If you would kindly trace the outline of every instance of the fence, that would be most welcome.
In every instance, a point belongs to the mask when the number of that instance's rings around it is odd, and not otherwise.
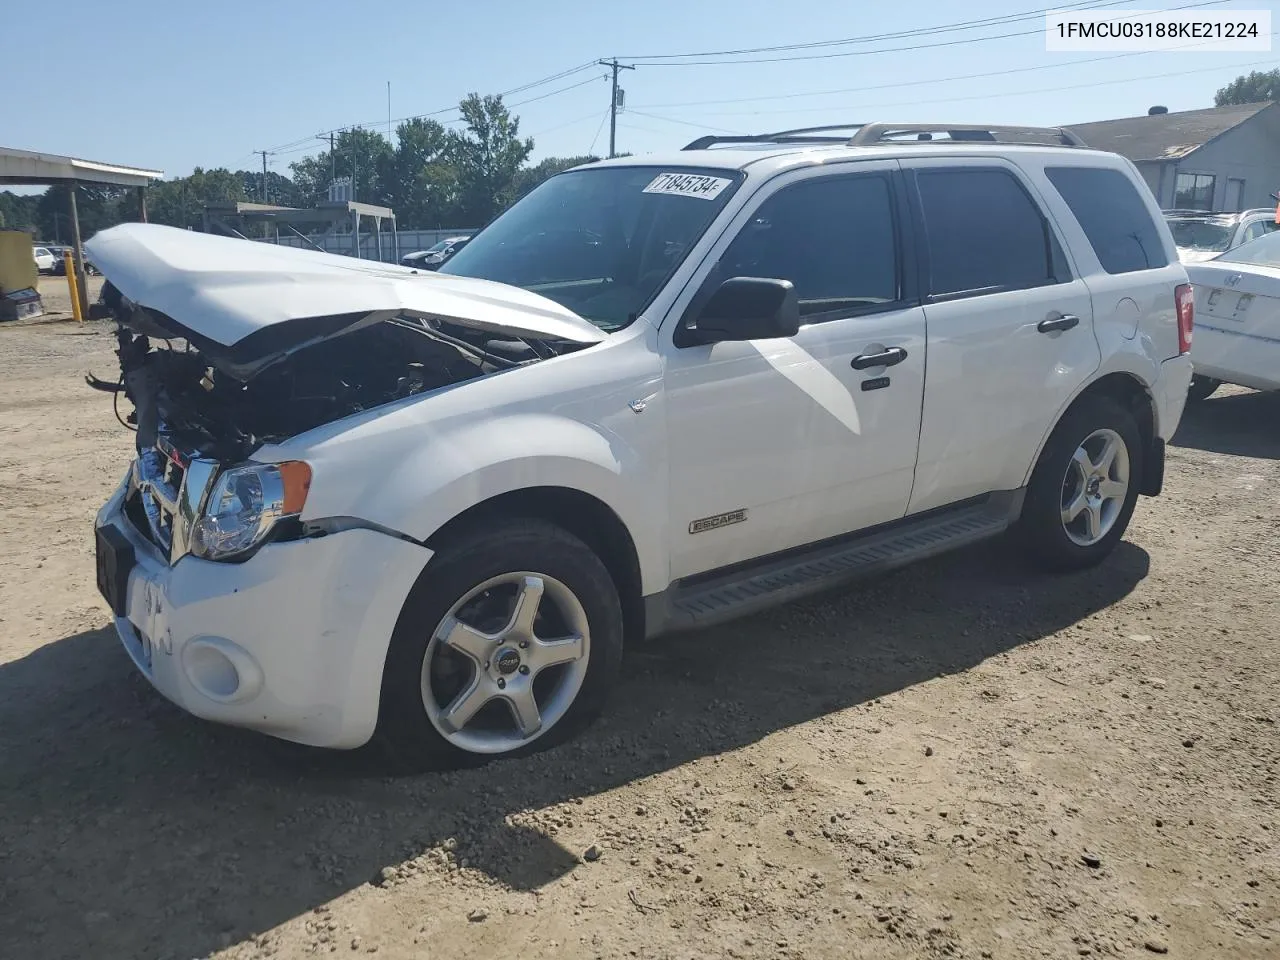
[[[475,228],[424,230],[401,230],[398,234],[399,256],[426,249],[443,239],[461,236],[468,236],[476,232]],[[384,226],[381,235],[381,257],[379,257],[379,241],[373,230],[362,225],[360,237],[360,258],[395,262],[393,233]],[[350,232],[312,237],[313,243],[327,252],[351,256],[353,252],[353,241]],[[316,248],[299,238],[282,234],[279,239],[280,245],[312,249]]]

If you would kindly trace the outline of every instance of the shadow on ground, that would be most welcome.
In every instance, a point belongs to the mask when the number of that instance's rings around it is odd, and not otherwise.
[[[1193,448],[1215,453],[1265,459],[1280,459],[1280,392],[1218,393],[1204,401],[1188,403],[1172,443],[1176,446]]]
[[[445,838],[457,837],[460,857],[516,889],[533,889],[574,868],[577,856],[541,834],[507,825],[506,815],[589,795],[756,741],[779,730],[975,664],[1015,646],[1055,632],[1123,598],[1147,574],[1149,557],[1142,549],[1124,542],[1105,566],[1054,580],[1028,574],[1002,543],[978,547],[738,624],[660,641],[630,652],[614,708],[580,739],[547,754],[464,772],[401,778],[378,777],[353,755],[313,751],[192,719],[162,700],[134,672],[109,629],[64,638],[0,668],[0,875],[0,941],[13,957],[198,957],[316,907]]]

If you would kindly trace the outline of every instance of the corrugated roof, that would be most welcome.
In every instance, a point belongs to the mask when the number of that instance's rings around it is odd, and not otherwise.
[[[1119,154],[1131,160],[1174,160],[1181,159],[1222,134],[1248,120],[1272,105],[1272,101],[1127,118],[1066,126],[1092,147]]]

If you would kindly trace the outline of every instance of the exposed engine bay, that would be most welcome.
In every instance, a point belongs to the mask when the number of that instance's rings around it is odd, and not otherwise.
[[[117,417],[136,430],[138,451],[152,450],[161,432],[187,450],[199,450],[224,462],[242,458],[262,443],[282,440],[328,422],[400,399],[556,355],[577,345],[535,340],[493,339],[491,334],[438,320],[403,317],[387,318],[285,353],[248,375],[238,371],[216,344],[200,345],[167,318],[129,303],[108,283],[95,313],[115,319],[120,374],[114,382],[87,376],[90,387],[117,394]],[[121,417],[118,399],[121,393],[133,404],[133,412]]]

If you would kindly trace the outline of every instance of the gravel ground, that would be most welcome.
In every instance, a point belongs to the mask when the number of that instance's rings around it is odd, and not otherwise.
[[[192,719],[164,701],[135,673],[113,635],[93,583],[91,517],[127,466],[131,439],[112,417],[110,397],[85,388],[81,374],[115,375],[110,339],[99,325],[59,324],[0,330],[0,956],[39,958],[247,958],[312,956],[594,958],[1003,958],[1153,955],[1218,960],[1280,957],[1280,649],[1278,645],[1280,396],[1229,390],[1189,412],[1171,452],[1165,496],[1141,502],[1128,538],[1102,569],[1055,580],[1029,574],[1003,544],[988,545],[743,622],[629,651],[624,682],[608,715],[581,739],[549,754],[463,773],[391,779],[369,769],[360,755],[320,753]]]

